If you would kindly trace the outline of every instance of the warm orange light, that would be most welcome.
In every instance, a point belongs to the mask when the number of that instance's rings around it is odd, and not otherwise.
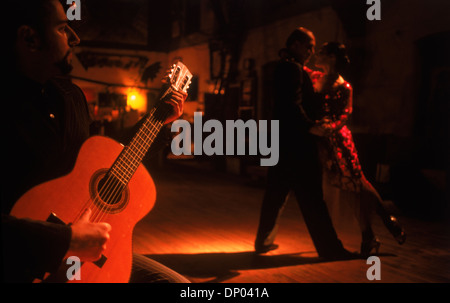
[[[145,112],[146,111],[147,103],[146,95],[139,90],[130,88],[128,91],[127,96],[127,105],[131,108],[135,110],[137,110],[141,112]]]

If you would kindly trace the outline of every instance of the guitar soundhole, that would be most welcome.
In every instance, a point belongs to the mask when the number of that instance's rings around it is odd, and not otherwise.
[[[122,211],[126,206],[128,202],[129,198],[129,191],[128,187],[123,185],[117,178],[108,174],[108,169],[103,169],[96,172],[92,177],[90,183],[90,192],[91,198],[96,206],[104,212],[111,213],[117,213]]]

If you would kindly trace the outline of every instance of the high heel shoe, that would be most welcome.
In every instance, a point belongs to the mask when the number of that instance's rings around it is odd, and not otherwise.
[[[398,244],[402,245],[406,240],[406,234],[404,230],[398,221],[397,218],[391,215],[386,223],[387,228],[394,237],[398,243]]]
[[[367,257],[371,255],[372,255],[372,251],[374,250],[376,255],[378,255],[381,244],[377,238],[374,237],[368,240],[363,240],[361,244],[360,253],[362,257]]]

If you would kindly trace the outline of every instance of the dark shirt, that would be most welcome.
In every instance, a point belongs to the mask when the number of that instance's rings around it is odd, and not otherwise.
[[[3,101],[2,138],[4,142],[2,168],[3,178],[1,194],[2,214],[2,243],[3,277],[5,281],[29,281],[34,277],[39,277],[44,273],[56,270],[69,247],[71,231],[69,226],[31,220],[17,219],[8,215],[16,200],[27,191],[36,185],[67,174],[72,170],[79,150],[83,142],[88,138],[90,119],[86,101],[81,90],[66,79],[54,79],[44,86],[22,77],[14,77],[9,80],[10,85],[6,86],[7,93]]]

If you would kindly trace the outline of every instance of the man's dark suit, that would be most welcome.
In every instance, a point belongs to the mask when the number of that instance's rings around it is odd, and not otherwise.
[[[341,254],[345,251],[337,236],[323,198],[322,183],[322,172],[318,154],[317,146],[314,136],[308,132],[313,123],[306,114],[314,105],[314,92],[311,80],[302,65],[287,57],[279,61],[274,73],[274,83],[275,101],[273,111],[274,119],[279,120],[280,126],[280,156],[278,165],[269,168],[268,182],[261,209],[260,222],[255,243],[255,250],[272,245],[277,232],[277,220],[283,209],[288,193],[293,190],[314,244],[320,257],[331,258]]]

